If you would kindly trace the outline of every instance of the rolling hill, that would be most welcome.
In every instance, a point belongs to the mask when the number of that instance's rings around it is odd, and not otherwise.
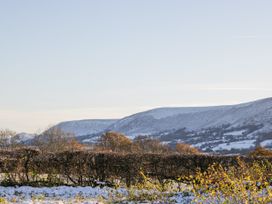
[[[235,105],[216,106],[206,107],[174,107],[158,108],[134,114],[130,116],[117,120],[87,120],[63,122],[56,125],[65,131],[74,132],[76,136],[84,142],[92,142],[101,134],[106,131],[115,131],[123,133],[133,138],[139,135],[146,135],[155,137],[166,143],[173,145],[178,142],[186,142],[206,151],[230,151],[234,152],[245,151],[253,148],[257,145],[272,147],[272,97],[251,102]]]

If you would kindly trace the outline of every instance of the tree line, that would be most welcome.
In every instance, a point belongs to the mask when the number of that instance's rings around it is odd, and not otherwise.
[[[139,136],[132,139],[128,137],[121,133],[110,131],[105,133],[101,135],[95,144],[84,144],[77,140],[77,139],[73,133],[66,132],[57,127],[52,127],[41,133],[36,135],[33,139],[27,143],[21,141],[20,135],[13,131],[8,129],[0,129],[0,149],[15,149],[27,147],[28,148],[33,148],[42,152],[60,152],[67,151],[90,150],[97,152],[104,152],[127,153],[140,153],[171,154],[175,153],[182,154],[201,154],[200,150],[188,144],[182,143],[177,143],[174,147],[170,147],[168,144],[164,143],[157,139],[146,136]],[[251,156],[272,156],[272,151],[261,147],[256,147],[256,149],[248,154]]]
[[[147,153],[168,154],[172,153],[191,154],[199,154],[200,152],[198,149],[188,144],[180,143],[176,144],[174,148],[168,145],[163,143],[159,140],[146,136],[139,136],[133,139],[131,139],[123,134],[116,132],[109,131],[101,135],[95,144],[84,144],[77,140],[77,139],[73,133],[66,132],[57,127],[53,127],[48,129],[42,133],[37,135],[27,143],[22,142],[19,135],[15,132],[7,129],[0,130],[0,149],[9,149],[26,147],[30,147],[34,148],[43,152],[57,152],[79,150],[92,150],[98,152],[106,152],[129,153]]]

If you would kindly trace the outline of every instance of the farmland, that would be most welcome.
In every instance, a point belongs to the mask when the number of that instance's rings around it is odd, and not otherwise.
[[[140,202],[163,203],[208,203],[212,202],[247,203],[269,203],[271,199],[271,178],[272,174],[271,157],[236,156],[190,155],[171,154],[167,155],[159,154],[146,154],[112,153],[85,151],[46,152],[30,149],[19,149],[11,151],[5,150],[1,151],[0,169],[1,173],[1,183],[0,196],[3,202],[24,203],[93,203],[130,202],[135,203]]]

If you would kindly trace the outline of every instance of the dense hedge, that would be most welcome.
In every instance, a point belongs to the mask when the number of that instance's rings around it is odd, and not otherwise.
[[[122,180],[129,186],[131,184],[141,180],[140,171],[152,178],[156,178],[162,181],[165,179],[176,179],[179,177],[193,174],[197,169],[206,170],[208,166],[214,163],[219,163],[225,166],[236,165],[239,159],[248,163],[258,160],[266,160],[271,162],[272,158],[227,156],[197,155],[186,155],[174,154],[170,155],[152,154],[129,154],[107,153],[101,153],[86,151],[70,151],[58,153],[42,153],[36,150],[28,149],[19,149],[15,151],[0,151],[0,172],[1,174],[0,181],[2,185],[64,185],[89,185],[96,186],[105,181],[109,185],[114,184],[115,179]]]

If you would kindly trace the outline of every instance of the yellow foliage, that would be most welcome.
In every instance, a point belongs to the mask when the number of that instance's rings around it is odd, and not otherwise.
[[[7,204],[8,203],[6,199],[2,197],[0,197],[0,203],[3,204]]]
[[[267,149],[262,147],[257,147],[256,149],[249,153],[249,156],[254,156],[254,157],[258,156],[262,156],[271,157],[272,155],[272,150]]]
[[[223,167],[222,165],[218,164],[214,164],[210,166],[207,170],[203,172],[198,170],[194,176],[189,176],[186,180],[190,180],[193,186],[193,192],[196,196],[195,202],[206,203],[216,202],[221,203],[242,203],[246,204],[253,203],[268,203],[272,202],[272,191],[271,187],[269,183],[272,178],[271,172],[272,172],[272,164],[266,161],[259,162],[255,162],[250,165],[238,159],[238,166]]]

